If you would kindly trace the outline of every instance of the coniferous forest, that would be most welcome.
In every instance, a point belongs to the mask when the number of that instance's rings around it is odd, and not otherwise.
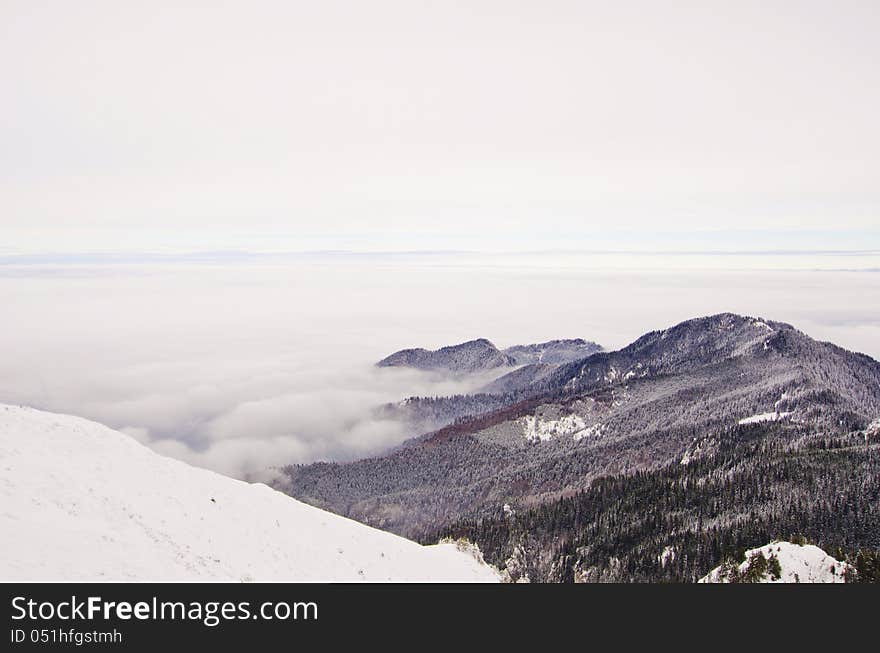
[[[791,427],[773,423],[732,427],[716,451],[704,457],[650,471],[597,478],[589,488],[562,499],[519,512],[501,510],[494,516],[463,520],[424,537],[426,542],[446,538],[465,538],[478,544],[487,561],[508,571],[512,580],[525,579],[547,582],[693,582],[724,561],[742,561],[745,550],[778,539],[814,543],[857,569],[847,580],[878,581],[880,535],[880,444],[866,441],[861,431],[833,437],[802,437],[791,441]]]

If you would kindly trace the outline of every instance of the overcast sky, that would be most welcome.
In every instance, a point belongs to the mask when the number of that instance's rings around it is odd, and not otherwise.
[[[0,400],[86,416],[124,430],[160,452],[241,477],[275,464],[356,457],[378,452],[414,434],[373,414],[374,406],[410,395],[466,391],[462,385],[405,372],[375,370],[371,363],[401,346],[439,346],[484,336],[502,345],[581,336],[612,348],[683,319],[728,310],[792,322],[810,334],[878,357],[880,260],[880,5],[877,1],[595,2],[584,0],[425,2],[410,0],[232,1],[0,0]]]
[[[3,0],[0,4],[0,200],[1,252],[187,249],[524,249],[549,247],[758,249],[769,248],[880,248],[880,67],[880,5],[876,1],[592,2],[585,0],[419,2],[414,0],[165,2]]]

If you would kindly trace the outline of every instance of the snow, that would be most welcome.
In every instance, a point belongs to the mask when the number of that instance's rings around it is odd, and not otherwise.
[[[497,582],[500,576],[482,561],[475,548],[449,542],[427,547],[301,503],[262,484],[248,484],[156,454],[124,434],[84,419],[0,404],[0,581],[360,581]]]
[[[750,557],[761,554],[768,560],[772,554],[779,560],[781,572],[780,578],[772,579],[768,571],[760,582],[771,583],[845,583],[845,574],[849,567],[847,563],[839,561],[828,555],[819,547],[812,545],[799,545],[784,541],[777,541],[746,552],[746,559],[737,567],[742,573],[748,566]],[[729,581],[722,573],[720,565],[698,581],[702,583],[724,583]]]
[[[738,420],[738,424],[742,425],[766,422],[775,422],[789,417],[794,414],[794,411],[781,411],[780,408],[783,403],[790,399],[790,395],[786,392],[782,392],[780,399],[774,402],[774,411],[763,413],[755,415]]]
[[[751,322],[753,323],[751,324],[757,328],[762,328],[767,330],[771,332],[774,332],[774,330],[771,326],[764,322],[759,320],[758,320]]]
[[[793,411],[782,412],[772,411],[774,412],[763,413],[738,420],[738,425],[752,424],[764,422],[774,422],[788,417],[792,415]]]
[[[874,420],[865,428],[864,433],[865,443],[867,444],[873,439],[880,438],[880,418]]]
[[[544,419],[530,414],[519,419],[525,439],[530,442],[544,442],[559,436],[572,436],[573,440],[577,441],[585,437],[598,435],[601,431],[601,424],[596,424],[587,428],[587,422],[577,414],[572,413],[557,419]]]
[[[580,417],[574,413],[555,420],[545,420],[535,416],[529,415],[522,418],[522,423],[526,440],[532,442],[549,440],[558,435],[570,435],[585,428],[587,423]]]
[[[582,439],[590,437],[597,437],[602,434],[604,428],[601,423],[597,423],[578,432],[574,432],[572,436],[574,441],[579,441]]]

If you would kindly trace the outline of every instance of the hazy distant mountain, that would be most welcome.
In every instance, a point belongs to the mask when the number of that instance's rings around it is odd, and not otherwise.
[[[414,435],[428,432],[468,417],[475,417],[514,403],[533,391],[531,386],[548,376],[562,364],[582,359],[603,349],[600,345],[580,339],[558,340],[527,345],[518,345],[500,351],[489,340],[481,339],[432,351],[417,349],[400,350],[376,364],[383,367],[400,366],[426,370],[441,370],[448,373],[461,374],[497,370],[503,374],[475,394],[438,397],[409,397],[399,402],[386,404],[377,410],[377,416],[382,419],[396,419],[407,423]],[[508,372],[510,366],[523,366]]]
[[[691,320],[644,336],[623,349],[548,368],[524,368],[499,407],[449,425],[386,456],[349,463],[288,467],[285,489],[303,500],[402,534],[429,539],[445,535],[474,538],[492,562],[506,568],[514,551],[520,551],[531,577],[558,580],[580,575],[597,579],[667,578],[695,580],[716,564],[729,542],[757,545],[779,536],[769,515],[778,515],[777,526],[808,531],[821,542],[834,522],[833,544],[861,545],[880,538],[880,504],[865,494],[867,479],[880,470],[876,441],[861,431],[880,414],[880,362],[810,338],[788,324],[729,314]],[[712,486],[721,498],[703,505],[667,504],[668,514],[630,503],[622,493],[618,527],[601,524],[603,512],[590,512],[598,499],[592,488],[600,478],[632,479],[635,472],[646,473],[643,490],[657,493],[653,504],[663,505],[670,482]],[[691,551],[688,562],[649,572],[603,568],[598,561],[613,557],[635,566],[654,561],[671,535],[661,523],[631,530],[647,514],[676,525],[677,546],[709,547]],[[555,532],[550,526],[564,510],[554,505],[585,492],[578,525]],[[815,494],[821,490],[859,511],[861,523],[844,510],[819,509]],[[832,466],[818,474],[812,458],[799,453],[818,451],[833,442]],[[608,549],[569,551],[585,532]],[[505,505],[520,519],[534,520],[535,530],[512,527]],[[746,518],[734,537],[727,529],[751,510],[758,510],[765,520]],[[719,481],[748,484],[728,500]],[[633,532],[629,553],[613,550]],[[505,395],[488,393],[480,399],[480,406]],[[703,530],[713,525],[719,531],[708,536]],[[807,500],[813,512],[798,511]],[[865,522],[878,527],[865,531]]]
[[[518,345],[500,351],[487,339],[482,338],[459,344],[448,346],[433,351],[421,348],[405,349],[394,353],[378,362],[379,367],[407,367],[425,370],[440,370],[453,373],[472,373],[498,368],[525,365],[536,363],[559,364],[582,359],[603,349],[600,345],[580,339],[557,340],[527,345]]]
[[[407,367],[424,370],[439,370],[455,374],[478,372],[503,367],[517,365],[514,358],[500,351],[487,339],[482,338],[455,345],[449,346],[433,351],[420,348],[406,349],[394,353],[378,362],[378,367]]]

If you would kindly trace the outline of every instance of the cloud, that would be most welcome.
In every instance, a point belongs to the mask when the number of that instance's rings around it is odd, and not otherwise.
[[[344,460],[376,454],[414,435],[399,423],[375,418],[375,406],[413,395],[445,395],[477,388],[484,379],[454,380],[409,370],[375,368],[372,363],[396,349],[411,346],[435,347],[484,336],[501,346],[566,337],[585,337],[615,349],[644,333],[691,317],[728,310],[791,322],[811,336],[880,357],[880,307],[866,299],[880,294],[880,273],[752,270],[597,269],[591,257],[560,259],[549,255],[543,260],[518,258],[503,265],[480,259],[436,256],[400,261],[333,257],[308,264],[97,267],[84,274],[81,268],[56,267],[53,274],[0,271],[0,301],[6,318],[0,333],[0,401],[81,415],[119,429],[161,453],[232,476],[257,477],[273,466],[322,460]]]
[[[476,379],[454,381],[415,371],[372,368],[369,360],[300,361],[287,357],[274,363],[261,360],[225,366],[209,357],[185,362],[173,361],[151,365],[147,371],[142,365],[105,370],[76,371],[52,378],[47,395],[19,396],[19,402],[83,415],[117,428],[161,453],[234,476],[252,475],[272,466],[318,460],[342,460],[378,453],[414,435],[398,422],[374,418],[374,407],[413,394],[445,394],[468,391],[479,383]],[[102,394],[109,378],[113,380],[115,393]],[[295,366],[296,373],[286,373],[278,367]]]
[[[364,274],[323,265],[260,269],[198,266],[181,270],[161,265],[131,269],[58,267],[49,274],[39,265],[31,274],[0,268],[0,300],[12,316],[0,334],[0,345],[7,354],[0,366],[0,400],[80,415],[117,428],[159,452],[236,477],[253,476],[272,466],[320,460],[341,460],[378,453],[414,435],[397,422],[375,418],[374,407],[415,394],[440,395],[467,391],[482,383],[483,379],[455,380],[410,370],[375,368],[372,363],[396,348],[416,344],[443,344],[387,323],[405,316],[405,308],[396,313],[373,303],[388,292],[387,277],[372,263]]]

